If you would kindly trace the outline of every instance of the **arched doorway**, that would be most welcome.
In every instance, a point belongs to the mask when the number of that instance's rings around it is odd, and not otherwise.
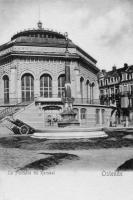
[[[8,104],[9,102],[9,77],[6,75],[3,76],[4,88],[4,104]]]
[[[34,79],[32,75],[27,73],[28,74],[24,74],[21,79],[21,86],[22,98],[22,102],[33,101],[34,99]]]
[[[40,96],[46,98],[52,97],[52,77],[48,74],[43,74],[40,78]]]

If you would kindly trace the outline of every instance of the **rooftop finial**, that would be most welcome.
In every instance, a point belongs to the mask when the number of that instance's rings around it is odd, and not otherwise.
[[[39,20],[37,24],[38,28],[38,29],[42,29],[42,22]]]

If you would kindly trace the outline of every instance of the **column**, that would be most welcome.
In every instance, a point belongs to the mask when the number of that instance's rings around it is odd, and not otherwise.
[[[75,70],[75,86],[76,90],[75,95],[76,98],[81,98],[80,87],[80,78],[79,69],[77,68],[73,69]]]
[[[10,98],[10,103],[12,104],[16,104],[17,102],[17,97],[16,90],[17,86],[16,73],[16,66],[12,66],[11,68],[10,81],[9,90],[10,88],[9,92]]]
[[[21,103],[22,102],[21,91],[21,79],[19,79],[18,81],[17,79],[17,84],[18,88],[17,86],[17,91],[18,97],[17,95],[18,101],[18,103]]]
[[[35,79],[34,84],[34,98],[40,97],[40,79]]]
[[[57,98],[58,96],[58,77],[54,77],[56,78],[52,80],[52,93],[54,98]]]

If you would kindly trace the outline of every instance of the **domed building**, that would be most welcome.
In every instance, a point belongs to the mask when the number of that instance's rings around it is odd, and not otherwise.
[[[47,126],[56,126],[64,105],[63,99],[65,96],[65,88],[66,76],[68,77],[71,90],[71,94],[73,101],[73,111],[77,114],[76,117],[79,121],[81,126],[98,126],[106,123],[106,119],[110,116],[111,107],[100,105],[99,96],[99,90],[97,76],[99,70],[96,65],[97,61],[82,49],[71,41],[67,36],[67,34],[62,34],[52,30],[44,29],[39,21],[37,29],[25,30],[13,35],[9,42],[0,46],[0,100],[1,106],[11,107],[12,106],[21,106],[20,112],[15,113],[15,117],[24,121],[36,128],[43,128]],[[66,71],[65,68],[66,64],[70,70]],[[25,106],[25,109],[22,107]]]

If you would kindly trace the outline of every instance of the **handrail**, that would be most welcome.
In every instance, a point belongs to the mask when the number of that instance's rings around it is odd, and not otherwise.
[[[21,102],[15,105],[9,105],[8,103],[8,107],[6,107],[0,111],[0,120],[1,120],[5,117],[11,115],[12,115],[17,111],[23,106],[24,107],[28,105],[34,101],[30,101],[28,102]]]

